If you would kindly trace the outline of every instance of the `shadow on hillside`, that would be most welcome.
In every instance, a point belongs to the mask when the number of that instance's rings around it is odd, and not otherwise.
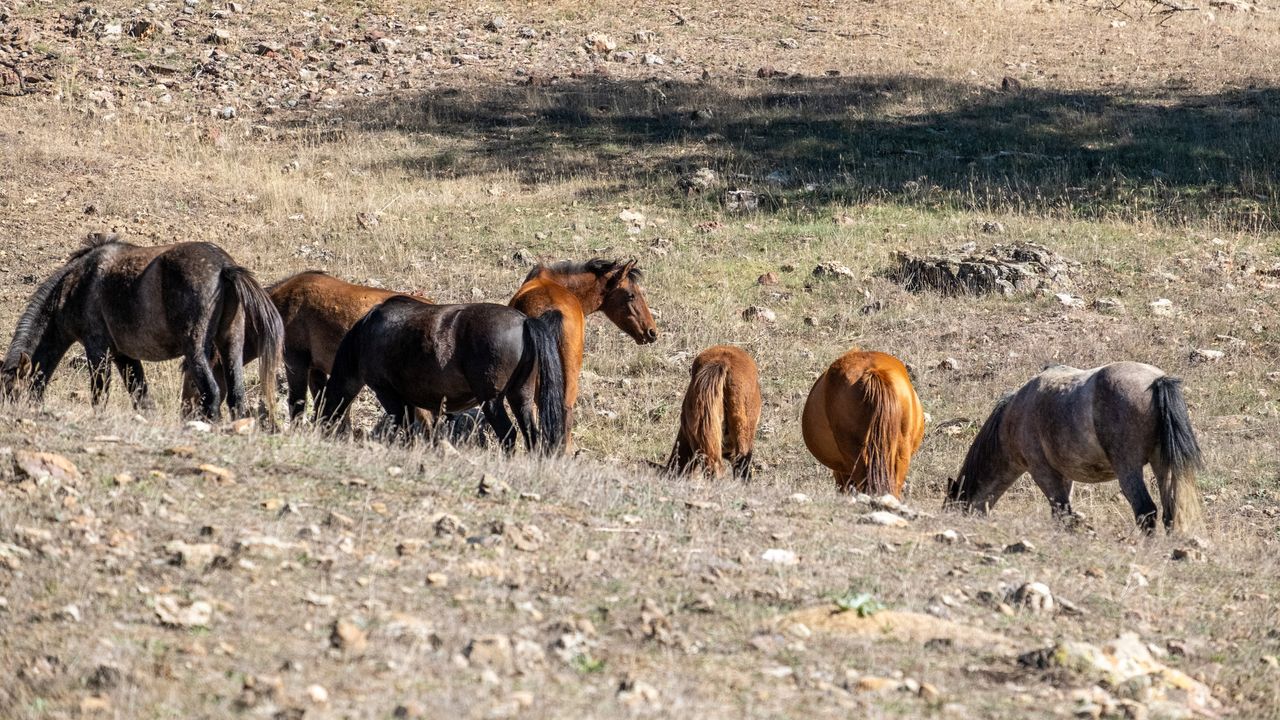
[[[717,170],[723,185],[706,195],[723,202],[725,186],[759,191],[763,210],[789,204],[875,200],[978,210],[1050,212],[1079,217],[1153,217],[1168,221],[1212,219],[1234,228],[1269,229],[1278,223],[1276,187],[1280,160],[1280,88],[1242,89],[1215,95],[1191,95],[1168,91],[1131,95],[1024,89],[1007,92],[929,79],[901,77],[746,79],[703,83],[569,79],[542,86],[528,84],[445,90],[410,97],[357,101],[333,120],[349,128],[422,135],[422,152],[399,161],[410,170],[434,177],[460,177],[500,170],[513,172],[527,185],[569,177],[585,178],[600,193],[647,187],[685,195],[692,172],[703,166]]]

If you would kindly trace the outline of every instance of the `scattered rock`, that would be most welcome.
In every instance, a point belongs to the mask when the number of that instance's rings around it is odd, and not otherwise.
[[[485,26],[486,29],[492,32],[498,32],[507,27],[507,20],[500,16],[495,16],[488,21]]]
[[[956,371],[959,367],[959,361],[952,357],[947,357],[938,363],[937,369],[947,371]]]
[[[465,537],[467,533],[467,527],[457,516],[444,512],[433,515],[427,522],[432,526],[437,537],[457,536],[461,536]]]
[[[585,46],[588,52],[596,54],[606,55],[617,49],[617,43],[609,36],[603,33],[593,32],[588,35],[585,40]]]
[[[853,279],[857,279],[857,277],[851,269],[837,262],[831,261],[818,264],[811,273],[815,278],[826,279],[836,278]]]
[[[511,486],[507,483],[487,473],[481,477],[477,490],[479,497],[498,497],[510,495],[512,491]]]
[[[779,276],[774,272],[771,271],[759,276],[756,283],[763,286],[771,286],[779,284]]]
[[[654,53],[648,52],[643,54],[641,60],[642,64],[649,66],[664,65],[665,61],[661,55]]]
[[[1035,550],[1035,546],[1029,541],[1025,540],[1020,540],[1016,542],[1006,545],[1003,550],[1007,554],[1020,554],[1033,552]]]
[[[912,292],[935,291],[946,296],[995,293],[1009,295],[1019,292],[1030,292],[1067,283],[1079,265],[1060,256],[1042,245],[1028,242],[1017,242],[1006,245],[995,245],[985,252],[965,248],[958,252],[943,256],[933,255],[918,256],[901,251],[894,254],[894,264],[887,272],[888,276]]]
[[[228,469],[206,463],[196,466],[203,480],[221,485],[235,485],[235,474]]]
[[[792,38],[783,38],[778,41],[780,46],[786,49],[797,49],[801,46],[798,41]]]
[[[317,684],[311,684],[306,688],[305,692],[309,700],[314,704],[320,705],[327,704],[330,699],[329,691],[321,685]]]
[[[1148,646],[1134,633],[1125,633],[1115,640],[1100,646],[1084,642],[1062,641],[1052,647],[1026,653],[1018,658],[1023,666],[1041,669],[1061,668],[1084,675],[1092,681],[1104,683],[1111,688],[1142,688],[1143,702],[1154,717],[1186,717],[1189,711],[1211,717],[1216,716],[1221,704],[1212,694],[1208,686],[1175,669],[1158,662],[1152,655]]]
[[[909,522],[904,518],[891,512],[881,510],[877,510],[865,515],[860,516],[860,522],[888,527],[901,528],[909,527]]]
[[[352,655],[362,655],[367,650],[368,644],[367,634],[355,621],[348,619],[339,619],[334,621],[331,628],[330,641],[331,646]]]
[[[759,197],[755,192],[748,190],[730,190],[725,193],[724,203],[727,210],[735,212],[750,212],[759,209]]]
[[[720,175],[709,167],[700,167],[692,173],[680,176],[677,182],[678,187],[690,194],[707,192],[717,187],[720,183]]]
[[[160,595],[155,597],[154,604],[154,611],[161,624],[173,627],[208,627],[213,615],[213,606],[207,601],[196,601],[185,604],[174,595]]]
[[[775,323],[777,319],[776,313],[772,310],[766,307],[760,306],[751,306],[743,310],[742,315],[743,319],[747,321],[754,321],[769,324]]]
[[[537,526],[530,524],[522,524],[504,523],[503,536],[516,550],[527,552],[533,552],[540,549],[545,540],[545,535]]]
[[[1226,355],[1223,351],[1212,349],[1198,348],[1192,350],[1189,357],[1190,363],[1197,364],[1212,363],[1220,360]]]
[[[1201,549],[1194,547],[1180,547],[1173,550],[1170,556],[1174,561],[1183,561],[1204,562],[1206,558],[1204,553]]]
[[[963,537],[955,529],[946,529],[935,534],[934,539],[938,542],[950,545],[958,544],[963,542]]]
[[[232,36],[230,32],[225,29],[219,28],[214,30],[206,39],[209,43],[217,45],[225,45],[230,43]]]
[[[503,674],[511,674],[515,673],[514,652],[510,638],[506,635],[492,634],[475,637],[470,641],[464,650],[464,655],[471,665],[483,669],[490,669]]]
[[[1149,303],[1152,314],[1164,317],[1171,317],[1177,314],[1172,301],[1166,298],[1160,298]]]
[[[174,564],[198,570],[206,569],[216,563],[225,562],[227,558],[227,553],[220,545],[209,543],[203,543],[189,544],[180,540],[174,540],[165,545],[164,550],[170,557]]]
[[[656,688],[646,682],[632,678],[628,676],[621,681],[618,688],[617,698],[620,703],[633,711],[638,711],[657,706],[659,702],[659,694]]]
[[[1055,608],[1054,598],[1048,586],[1039,582],[1024,583],[1011,593],[1010,600],[1015,604],[1028,609],[1034,613],[1052,613]]]
[[[787,566],[797,565],[799,560],[796,554],[789,550],[776,548],[772,548],[766,550],[761,556],[762,561],[769,563]]]
[[[1084,307],[1086,303],[1082,298],[1072,295],[1069,293],[1056,293],[1054,296],[1060,304],[1066,307]]]
[[[1114,298],[1105,297],[1095,299],[1092,304],[1093,309],[1099,312],[1114,314],[1122,314],[1125,309],[1124,303],[1118,299]]]
[[[61,483],[75,483],[82,479],[82,475],[74,463],[63,456],[54,453],[18,450],[13,453],[14,466],[17,476],[21,478],[25,477],[39,484],[51,480]]]

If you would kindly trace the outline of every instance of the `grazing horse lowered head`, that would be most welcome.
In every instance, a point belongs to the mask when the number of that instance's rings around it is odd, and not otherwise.
[[[4,393],[11,397],[23,389],[40,399],[54,370],[73,343],[82,343],[89,365],[93,404],[104,401],[110,384],[109,362],[115,364],[137,407],[151,406],[142,362],[184,358],[184,372],[198,392],[199,412],[210,419],[217,419],[222,397],[219,384],[228,385],[227,404],[234,417],[245,414],[242,352],[247,325],[259,340],[265,361],[260,364],[261,387],[267,412],[273,413],[276,376],[280,363],[283,332],[280,318],[264,289],[222,249],[210,243],[196,242],[142,248],[119,240],[115,235],[93,234],[67,262],[37,288],[21,316],[0,373]],[[212,361],[216,354],[225,360],[216,376]]]
[[[891,494],[901,497],[912,456],[922,443],[925,416],[906,369],[900,360],[886,353],[851,350],[837,360],[817,379],[806,401],[802,423],[804,442],[815,458],[832,470],[839,490],[843,492],[859,491],[873,495]]]
[[[563,377],[557,345],[561,334],[559,313],[551,312],[535,319],[509,307],[493,304],[434,305],[398,295],[378,305],[353,326],[340,343],[317,415],[319,422],[329,426],[345,418],[353,399],[366,384],[398,428],[408,429],[419,422],[418,407],[434,415],[453,408],[464,409],[483,404],[487,418],[494,426],[505,449],[514,448],[514,428],[495,422],[491,408],[509,400],[528,449],[557,450],[563,442]]]
[[[714,477],[723,476],[726,461],[736,476],[748,481],[751,477],[753,445],[761,413],[762,402],[757,367],[749,354],[734,346],[716,345],[702,352],[693,362],[690,382],[683,401],[679,433],[664,470],[672,473],[691,474],[699,470]]]
[[[1163,524],[1171,531],[1191,531],[1200,527],[1202,514],[1194,476],[1203,461],[1178,380],[1155,367],[1136,362],[1119,362],[1086,371],[1060,365],[1048,368],[997,404],[973,441],[957,477],[950,481],[945,506],[986,513],[1018,478],[1028,472],[1049,501],[1055,517],[1072,518],[1071,495],[1074,482],[1100,483],[1118,479],[1140,527],[1149,532],[1155,528],[1157,509],[1145,485],[1142,468],[1150,463],[1159,489]]]

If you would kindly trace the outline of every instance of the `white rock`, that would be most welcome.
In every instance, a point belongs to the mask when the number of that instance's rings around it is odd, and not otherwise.
[[[1224,351],[1204,348],[1198,348],[1191,351],[1189,359],[1191,363],[1206,363],[1215,362],[1221,360],[1225,355]]]
[[[799,560],[795,553],[789,550],[776,548],[772,548],[767,550],[762,554],[761,559],[766,562],[776,564],[790,566],[798,564]]]
[[[1176,312],[1172,301],[1165,298],[1160,298],[1149,303],[1152,313],[1159,316],[1173,316]]]
[[[1067,307],[1084,307],[1085,302],[1082,298],[1066,293],[1057,293],[1055,296],[1059,303]]]
[[[882,526],[899,528],[908,527],[908,521],[900,516],[888,511],[879,510],[862,516],[861,521],[865,523],[873,524]]]
[[[329,694],[326,688],[318,684],[312,684],[306,688],[306,693],[311,702],[318,704],[325,704],[329,702]]]

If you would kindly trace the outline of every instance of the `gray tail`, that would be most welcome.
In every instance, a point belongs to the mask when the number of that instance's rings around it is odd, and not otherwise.
[[[538,369],[538,380],[537,401],[540,447],[547,452],[563,449],[566,440],[565,391],[563,366],[559,348],[563,333],[563,317],[560,311],[552,310],[536,318],[527,319],[525,326],[536,354]]]
[[[1195,481],[1196,471],[1203,469],[1203,456],[1190,421],[1188,409],[1181,390],[1181,380],[1164,375],[1151,384],[1153,406],[1156,416],[1156,446],[1157,476],[1162,497],[1166,498],[1166,508],[1171,509],[1164,521],[1171,530],[1187,531],[1196,529],[1201,520],[1201,504]]]
[[[246,337],[252,338],[253,346],[259,359],[259,375],[263,406],[269,423],[274,427],[277,423],[276,404],[277,379],[282,363],[284,336],[283,322],[269,294],[256,280],[248,269],[236,266],[223,269],[222,276],[225,284],[238,300],[245,313],[246,321]]]

